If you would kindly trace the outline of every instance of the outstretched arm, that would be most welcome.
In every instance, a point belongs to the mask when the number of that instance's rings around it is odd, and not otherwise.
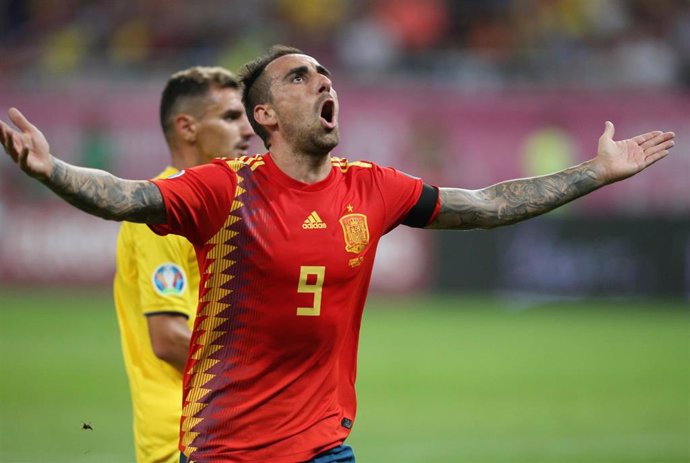
[[[606,128],[599,140],[597,156],[589,161],[553,174],[503,182],[480,190],[468,190],[453,188],[440,188],[440,214],[427,228],[442,229],[458,229],[491,228],[511,224],[540,215],[589,193],[603,186],[632,176],[666,156],[673,145],[674,132],[652,131],[627,140],[613,141],[614,127],[611,122],[606,122]]]
[[[43,134],[16,109],[12,107],[8,114],[10,119],[19,130],[14,129],[0,120],[0,141],[7,153],[21,168],[28,175],[42,182],[66,201],[85,212],[110,220],[124,220],[143,223],[161,223],[165,221],[165,210],[161,194],[157,187],[148,181],[136,181],[120,179],[104,171],[73,166],[54,157],[50,153],[49,145]]]

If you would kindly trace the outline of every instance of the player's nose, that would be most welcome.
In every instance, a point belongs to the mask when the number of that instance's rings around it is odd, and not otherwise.
[[[332,88],[332,83],[329,77],[326,76],[322,74],[318,74],[319,78],[320,78],[318,82],[318,93],[330,93]]]

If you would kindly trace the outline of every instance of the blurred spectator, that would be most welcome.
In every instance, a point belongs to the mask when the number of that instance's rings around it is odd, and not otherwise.
[[[45,44],[42,48],[40,63],[42,72],[55,75],[69,75],[77,72],[84,59],[87,52],[87,45],[88,40],[84,32],[79,25],[70,23],[64,27],[45,37]]]
[[[109,44],[108,57],[111,62],[117,66],[128,67],[134,67],[148,58],[151,44],[151,29],[143,18],[130,18],[115,28],[110,39]]]
[[[346,71],[357,70],[361,77],[373,76],[381,74],[394,66],[402,53],[402,46],[399,36],[387,28],[379,21],[372,17],[368,11],[361,9],[357,17],[353,18],[344,28],[336,43],[337,50],[340,61]]]
[[[278,6],[285,18],[298,30],[305,32],[326,33],[330,31],[343,20],[347,5],[345,0],[278,0]]]
[[[616,79],[620,87],[652,87],[671,86],[679,77],[679,61],[669,43],[651,33],[638,30],[630,33],[629,37],[621,38],[614,50],[614,62],[618,75]]]
[[[444,0],[379,0],[371,12],[375,18],[388,30],[397,37],[405,48],[412,51],[429,49],[437,45],[445,34],[448,24],[448,17]]]
[[[690,87],[690,5],[686,9],[679,11],[679,15],[675,19],[669,33],[669,40],[671,44],[675,49],[675,54],[679,60],[679,80],[685,87]]]

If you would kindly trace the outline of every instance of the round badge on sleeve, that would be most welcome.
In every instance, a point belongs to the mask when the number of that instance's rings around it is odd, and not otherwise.
[[[166,178],[169,179],[173,179],[181,176],[185,174],[185,169],[181,170],[180,171],[173,174]]]
[[[154,272],[152,276],[152,282],[154,287],[159,294],[166,296],[176,296],[182,294],[186,288],[186,276],[181,267],[173,263],[166,263],[159,266]]]

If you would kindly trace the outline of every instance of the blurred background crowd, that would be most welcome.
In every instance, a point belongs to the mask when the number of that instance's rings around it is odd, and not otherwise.
[[[106,73],[113,78],[134,78],[208,61],[234,69],[277,41],[306,49],[343,75],[365,80],[398,80],[419,79],[435,83],[451,82],[473,87],[538,86],[611,88],[690,86],[690,2],[686,0],[231,0],[142,0],[135,2],[119,0],[0,0],[0,75],[36,79],[97,75]]]

